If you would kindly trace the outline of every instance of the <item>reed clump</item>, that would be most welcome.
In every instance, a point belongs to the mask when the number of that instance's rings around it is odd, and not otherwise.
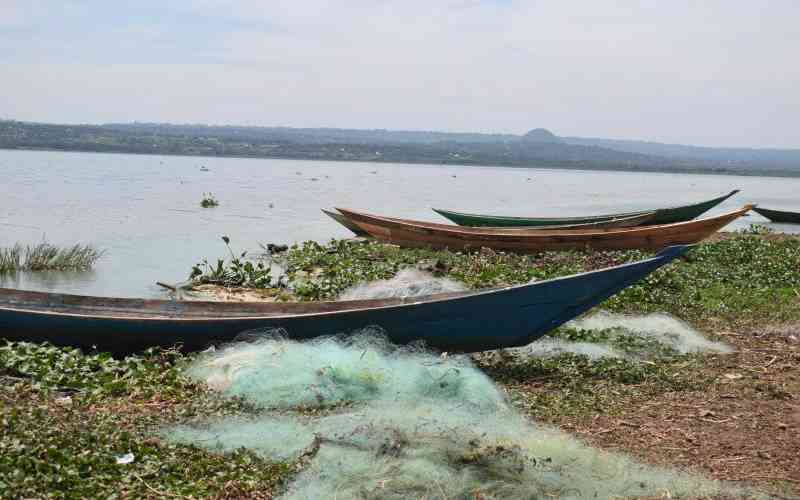
[[[0,247],[0,272],[4,273],[22,271],[83,271],[90,270],[103,255],[104,251],[98,249],[91,245],[77,244],[67,247],[62,247],[46,242],[33,245],[23,245],[18,243],[10,247]]]

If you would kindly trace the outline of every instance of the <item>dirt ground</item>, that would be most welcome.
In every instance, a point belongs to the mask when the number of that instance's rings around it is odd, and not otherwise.
[[[625,452],[651,463],[692,469],[708,477],[756,486],[782,497],[793,498],[800,496],[800,324],[768,327],[759,331],[725,332],[719,334],[738,350],[734,353],[709,356],[704,375],[715,377],[709,390],[699,393],[666,393],[659,397],[642,400],[623,401],[623,415],[611,417],[602,415],[559,422],[561,428],[582,438],[592,445]]]

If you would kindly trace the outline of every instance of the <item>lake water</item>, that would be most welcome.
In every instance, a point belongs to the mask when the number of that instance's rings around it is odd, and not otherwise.
[[[474,167],[129,155],[0,150],[0,246],[47,241],[58,244],[91,243],[108,252],[93,272],[0,276],[0,286],[104,296],[158,297],[164,294],[154,281],[178,282],[186,278],[193,263],[227,255],[220,236],[229,235],[234,250],[259,251],[259,243],[290,243],[310,239],[322,241],[350,234],[318,210],[335,206],[362,209],[380,214],[444,222],[430,207],[499,214],[554,216],[616,212],[689,203],[715,197],[737,188],[743,191],[708,214],[720,213],[753,201],[769,208],[800,209],[800,179],[703,175],[583,171],[534,168]],[[767,221],[755,213],[728,226],[729,230]],[[205,192],[211,192],[221,205],[207,210],[198,206]],[[771,225],[777,231],[798,231],[798,226]]]

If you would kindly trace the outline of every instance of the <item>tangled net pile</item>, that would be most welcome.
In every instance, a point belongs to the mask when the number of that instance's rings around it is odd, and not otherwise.
[[[646,315],[631,315],[615,314],[602,311],[571,321],[563,327],[568,330],[605,331],[607,340],[590,342],[582,341],[572,341],[546,336],[524,347],[509,350],[510,354],[520,356],[547,357],[557,356],[563,353],[570,353],[587,356],[592,359],[606,357],[636,359],[651,357],[657,353],[639,352],[635,355],[615,348],[613,340],[622,336],[633,337],[655,346],[660,346],[660,350],[676,354],[699,353],[730,353],[734,350],[725,343],[708,340],[699,332],[686,323],[670,315],[658,313]]]
[[[360,284],[349,288],[339,295],[338,300],[378,299],[423,296],[451,292],[460,292],[468,289],[464,284],[448,278],[436,277],[427,272],[412,268],[408,268],[399,271],[393,278]]]
[[[222,452],[245,447],[274,460],[300,460],[305,466],[283,493],[285,498],[562,498],[600,498],[667,495],[678,497],[718,494],[724,486],[688,474],[641,465],[621,455],[596,450],[559,431],[533,424],[507,405],[502,391],[465,357],[441,357],[418,348],[401,348],[391,345],[377,331],[368,331],[346,338],[323,338],[301,344],[268,332],[255,342],[235,344],[199,359],[189,372],[227,394],[242,396],[265,408],[258,417],[225,419],[166,429],[165,434],[174,441],[194,444]]]

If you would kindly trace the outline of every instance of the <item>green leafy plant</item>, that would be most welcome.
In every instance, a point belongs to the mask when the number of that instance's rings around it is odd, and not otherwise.
[[[182,367],[192,359],[175,350],[152,349],[139,355],[118,359],[104,353],[83,353],[77,349],[21,342],[0,343],[0,498],[271,498],[281,480],[292,475],[291,464],[272,462],[245,450],[222,455],[190,446],[173,444],[158,438],[154,431],[169,422],[183,421],[195,415],[250,414],[257,410],[241,399],[219,397],[185,375]],[[131,463],[118,461],[129,454]]]
[[[760,224],[751,223],[747,228],[739,230],[739,234],[748,235],[762,235],[773,234],[774,230],[767,226]]]
[[[219,204],[218,200],[214,197],[212,193],[203,193],[203,197],[200,203],[201,207],[206,208],[210,208],[218,206]]]
[[[247,252],[242,252],[239,256],[235,255],[230,246],[230,239],[226,236],[221,237],[231,255],[230,262],[226,262],[225,259],[218,259],[215,265],[209,264],[207,259],[193,266],[190,276],[191,280],[197,284],[212,284],[230,287],[271,288],[271,267],[262,261],[254,263],[245,259]]]

